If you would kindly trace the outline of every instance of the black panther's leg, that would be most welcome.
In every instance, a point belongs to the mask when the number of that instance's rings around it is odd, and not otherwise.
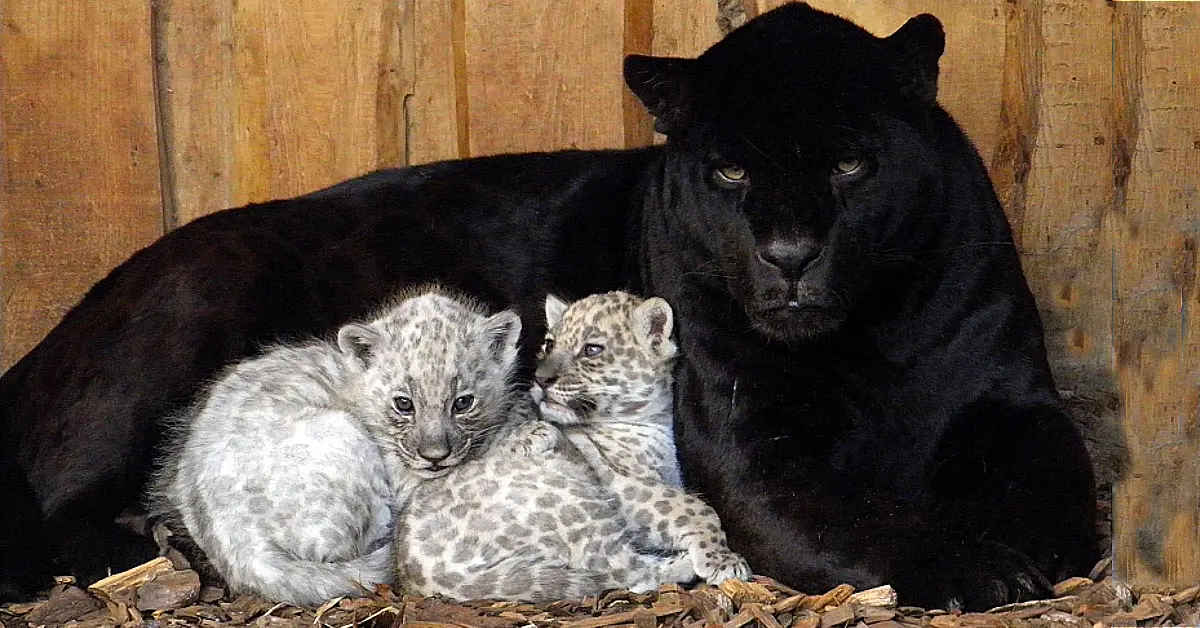
[[[159,553],[156,543],[151,539],[134,533],[116,523],[115,519],[122,509],[113,506],[124,506],[133,500],[110,495],[78,500],[60,509],[47,519],[45,529],[58,550],[59,570],[74,575],[79,583],[85,586],[111,574],[126,570],[154,558]],[[110,504],[101,503],[107,497],[112,497]]]
[[[26,479],[8,454],[0,454],[0,602],[23,600],[51,584],[52,574],[50,555],[46,550],[45,537],[43,533],[40,508]]]
[[[918,546],[897,565],[897,587],[908,584],[909,603],[935,603],[955,598],[971,609],[1048,595],[1050,584],[1068,576],[1086,574],[1100,555],[1095,532],[1095,499],[1090,460],[1067,415],[1053,407],[1019,407],[1006,403],[986,401],[971,405],[947,433],[940,447],[932,487],[938,503],[931,518],[944,532],[938,546]]]

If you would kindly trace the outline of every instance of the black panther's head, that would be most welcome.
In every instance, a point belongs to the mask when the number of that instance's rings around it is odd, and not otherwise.
[[[931,15],[916,16],[888,38],[877,38],[846,20],[794,3],[766,14],[734,32],[696,60],[632,56],[625,63],[626,82],[656,118],[656,128],[668,136],[663,198],[672,231],[671,244],[699,251],[704,267],[694,269],[699,276],[722,277],[756,329],[768,337],[785,341],[802,340],[837,328],[865,293],[880,261],[903,256],[918,232],[934,229],[939,213],[928,208],[939,194],[937,151],[930,145],[928,115],[935,107],[938,60],[945,44],[941,24]]]

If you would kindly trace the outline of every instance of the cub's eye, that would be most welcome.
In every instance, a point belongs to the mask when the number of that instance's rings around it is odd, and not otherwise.
[[[749,181],[748,173],[744,168],[734,165],[717,168],[713,171],[713,181],[720,187],[727,189],[735,189],[747,185]]]
[[[392,401],[392,407],[398,414],[405,415],[413,414],[414,406],[413,401],[409,398],[404,396],[395,396]]]
[[[585,344],[581,352],[584,357],[595,357],[599,355],[604,351],[604,347],[602,345],[594,344]]]
[[[474,395],[462,395],[455,399],[452,405],[454,412],[458,413],[462,413],[467,411],[473,407],[475,400]]]
[[[860,158],[846,158],[837,162],[833,170],[834,175],[851,175],[859,172],[864,168],[865,161]]]

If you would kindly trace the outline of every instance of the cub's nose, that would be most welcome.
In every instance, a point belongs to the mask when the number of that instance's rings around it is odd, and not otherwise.
[[[757,255],[760,261],[765,264],[779,269],[785,276],[791,279],[797,279],[820,257],[824,249],[821,243],[814,239],[804,239],[796,241],[773,241],[763,248]]]
[[[538,386],[543,390],[544,390],[554,385],[558,378],[557,376],[541,376],[535,375],[535,380]]]
[[[450,455],[450,445],[446,440],[442,439],[434,441],[426,441],[421,443],[417,448],[417,452],[420,457],[431,463],[437,464],[445,460]]]

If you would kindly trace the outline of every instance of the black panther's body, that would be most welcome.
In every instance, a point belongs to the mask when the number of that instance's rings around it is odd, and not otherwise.
[[[1080,439],[1060,405],[1046,361],[1040,323],[1005,221],[977,154],[955,124],[933,101],[943,34],[935,19],[918,17],[882,41],[837,18],[794,4],[755,19],[695,61],[631,57],[625,77],[668,135],[666,148],[511,156],[463,161],[369,175],[306,197],[224,212],[183,227],[132,258],[94,288],[42,343],[0,379],[0,425],[7,433],[3,454],[21,470],[0,466],[0,474],[24,476],[45,513],[43,531],[61,542],[59,564],[86,579],[140,558],[150,547],[110,523],[114,515],[137,498],[165,415],[183,405],[216,369],[281,336],[327,332],[406,284],[436,279],[501,306],[517,305],[527,322],[526,358],[538,343],[541,298],[624,288],[665,296],[675,308],[682,351],[677,388],[677,439],[686,480],[718,508],[733,546],[759,571],[809,591],[846,581],[860,585],[893,582],[906,603],[979,607],[1046,593],[1049,579],[1086,570],[1096,556],[1091,470]],[[22,573],[31,527],[0,526],[0,593],[19,587]]]

